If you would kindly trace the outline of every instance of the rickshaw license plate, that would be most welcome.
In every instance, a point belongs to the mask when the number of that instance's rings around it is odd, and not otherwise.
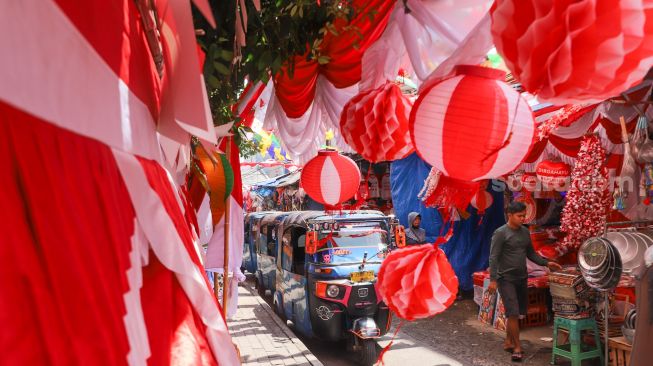
[[[350,277],[352,282],[361,282],[370,281],[374,280],[374,271],[369,271],[351,272]]]

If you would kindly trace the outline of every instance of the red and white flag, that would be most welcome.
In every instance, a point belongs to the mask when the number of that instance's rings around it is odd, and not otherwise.
[[[170,364],[235,365],[240,362],[199,260],[196,245],[169,171],[164,170],[157,127],[160,116],[161,84],[134,1],[27,0],[6,2],[0,12],[0,49],[6,50],[0,60],[0,169],[0,272],[0,322],[7,337],[0,337],[0,365],[46,364],[51,365],[90,364],[166,365]]]

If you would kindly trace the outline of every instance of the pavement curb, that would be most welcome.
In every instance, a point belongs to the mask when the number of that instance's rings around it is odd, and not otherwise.
[[[324,366],[300,340],[295,335],[283,320],[276,314],[265,300],[261,298],[251,286],[251,285],[246,282],[241,283],[241,287],[245,288],[256,300],[261,307],[267,312],[270,317],[281,329],[284,333],[291,341],[291,342],[297,346],[303,355],[312,366]]]

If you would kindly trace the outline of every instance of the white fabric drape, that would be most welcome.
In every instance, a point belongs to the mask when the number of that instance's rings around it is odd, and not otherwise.
[[[264,129],[277,131],[282,145],[300,165],[316,155],[319,149],[324,143],[326,131],[330,128],[337,132],[339,127],[340,114],[345,105],[358,91],[358,84],[344,89],[338,89],[321,74],[317,81],[315,99],[303,117],[295,118],[287,117],[274,93],[270,93],[270,101],[265,116]],[[343,149],[349,149],[341,140],[340,136],[336,132],[335,137],[337,146]]]
[[[352,151],[339,135],[339,119],[344,106],[359,90],[365,90],[379,86],[388,80],[394,80],[400,67],[415,71],[417,84],[433,76],[432,72],[439,66],[448,65],[445,74],[449,73],[457,63],[479,63],[492,46],[489,30],[489,16],[481,28],[477,24],[490,7],[492,1],[484,0],[436,1],[407,0],[408,14],[402,2],[397,3],[384,33],[366,52],[362,60],[362,78],[359,84],[343,89],[335,88],[327,79],[320,75],[317,82],[315,98],[311,106],[301,118],[288,118],[274,94],[270,92],[265,113],[264,129],[277,131],[283,146],[297,162],[302,163],[312,158],[323,143],[325,132],[330,128],[334,129],[336,146],[345,151]],[[470,33],[479,33],[471,38]],[[260,119],[262,111],[256,115]],[[465,49],[458,49],[461,44]],[[454,54],[454,59],[448,60]]]
[[[361,90],[378,87],[387,80],[394,80],[400,67],[413,71],[416,77],[414,81],[418,84],[433,77],[432,72],[440,66],[462,63],[478,63],[492,47],[491,35],[489,31],[489,17],[487,17],[487,26],[479,30],[477,25],[491,5],[491,1],[483,0],[453,1],[430,1],[408,0],[406,5],[398,1],[384,33],[377,42],[368,49],[363,58]],[[448,74],[453,67],[448,67],[447,71],[441,70],[438,74]],[[473,47],[459,47],[473,42]],[[444,63],[451,56],[456,56],[451,61]]]

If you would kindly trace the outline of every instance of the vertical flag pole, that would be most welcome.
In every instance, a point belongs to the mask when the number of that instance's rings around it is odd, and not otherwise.
[[[227,199],[225,207],[225,214],[224,237],[224,264],[223,287],[223,304],[222,308],[224,317],[226,320],[227,306],[228,301],[229,279],[229,258],[230,224],[230,217],[231,199],[230,195]],[[231,137],[228,136],[226,142],[226,157],[228,161],[230,161],[231,155],[231,144],[232,142]]]

